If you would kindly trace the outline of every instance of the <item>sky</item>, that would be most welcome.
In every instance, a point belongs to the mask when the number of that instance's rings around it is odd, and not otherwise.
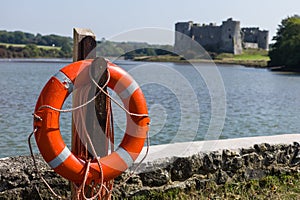
[[[74,27],[89,28],[94,32],[98,40],[105,39],[117,41],[144,41],[153,44],[174,44],[174,27],[176,22],[183,21],[193,21],[200,24],[213,22],[219,25],[228,18],[232,18],[241,22],[241,27],[257,27],[270,31],[270,40],[276,33],[276,31],[282,19],[295,14],[300,14],[300,0],[253,0],[249,1],[241,0],[180,0],[153,0],[149,1],[141,0],[111,0],[107,1],[93,0],[84,1],[82,0],[53,0],[49,1],[35,0],[4,0],[1,2],[0,23],[0,30],[5,30],[12,31],[19,30],[35,34],[39,33],[43,34],[55,34],[72,37]]]

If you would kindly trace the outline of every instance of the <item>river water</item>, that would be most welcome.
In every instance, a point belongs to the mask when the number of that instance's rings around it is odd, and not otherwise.
[[[151,119],[151,126],[149,134],[151,145],[198,140],[235,138],[240,137],[261,136],[298,133],[300,129],[300,75],[289,73],[274,73],[265,69],[247,68],[242,66],[203,64],[150,63],[126,61],[117,61],[117,63],[130,73],[140,85],[146,97]],[[0,61],[0,68],[0,157],[23,155],[28,155],[29,151],[27,143],[27,138],[32,129],[32,114],[37,99],[41,90],[50,77],[67,64],[62,62],[20,62]],[[115,122],[115,137],[117,144],[121,140],[125,126],[125,115],[123,111],[113,104],[113,111]],[[63,113],[60,118],[61,131],[66,143],[70,146],[71,113]],[[71,107],[71,96],[65,103],[65,107]],[[38,152],[33,138],[34,151]],[[119,98],[111,91],[113,98]]]

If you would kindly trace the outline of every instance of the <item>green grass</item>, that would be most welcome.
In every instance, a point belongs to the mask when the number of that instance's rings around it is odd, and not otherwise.
[[[165,199],[174,200],[196,199],[203,200],[219,199],[226,200],[236,199],[245,200],[270,200],[268,199],[277,200],[293,200],[300,199],[300,173],[289,175],[284,174],[278,175],[267,176],[263,178],[241,182],[229,182],[223,185],[218,185],[214,182],[207,182],[204,188],[200,190],[192,189],[184,189],[174,188],[163,191],[159,190],[151,190],[143,194],[144,193],[128,198],[124,198],[130,200],[146,200],[150,199],[161,200]]]
[[[270,59],[268,55],[268,51],[260,49],[244,49],[242,54],[238,55],[236,55],[229,53],[222,53],[217,55],[212,61],[218,64],[235,64],[247,66],[260,67],[267,67],[267,64]],[[177,56],[166,55],[162,55],[160,56],[143,56],[135,57],[134,60],[137,61],[141,61],[160,62],[188,62],[185,60],[181,58],[183,57]],[[210,62],[210,60],[200,59],[191,59],[188,61],[195,62]]]
[[[248,66],[262,67],[266,67],[268,62],[270,59],[268,55],[268,51],[260,49],[244,49],[242,54],[236,55],[228,53],[222,53],[217,55],[214,60],[216,63],[233,64],[238,64]]]
[[[269,59],[269,57],[268,56],[260,55],[254,55],[242,54],[240,55],[235,55],[234,58],[236,60],[264,60],[268,61]]]
[[[7,47],[11,46],[16,47],[25,47],[25,45],[23,44],[16,44],[4,43],[0,43],[0,45]]]
[[[137,61],[141,61],[158,62],[178,62],[183,61],[180,59],[182,58],[178,56],[166,55],[162,55],[160,56],[143,56],[135,57],[134,60]]]
[[[8,48],[10,46],[15,47],[19,47],[23,48],[27,45],[25,44],[18,44],[4,43],[0,43],[0,45],[6,46]],[[61,48],[62,47],[51,46],[37,45],[38,48],[42,48],[47,50],[51,49],[55,49],[60,50]]]
[[[260,49],[244,49],[242,54],[238,55],[235,55],[227,53],[222,53],[216,56],[215,60],[228,60],[247,61],[251,61],[255,60],[258,61],[269,61],[270,59],[268,55],[268,51]]]
[[[188,199],[185,195],[181,195],[180,190],[178,189],[170,189],[166,191],[152,191],[146,194],[145,194],[138,196],[134,196],[127,199],[128,200],[161,200],[174,199],[174,200],[178,199],[183,200]]]
[[[55,49],[60,50],[61,48],[62,47],[52,46],[47,46],[41,45],[37,45],[38,48],[43,48],[48,50],[51,49]]]
[[[277,200],[299,199],[300,197],[300,185],[299,174],[294,175],[290,175],[268,176],[263,178],[259,180],[251,180],[246,182],[236,183],[228,183],[221,187],[217,190],[217,194],[224,199],[270,199]]]

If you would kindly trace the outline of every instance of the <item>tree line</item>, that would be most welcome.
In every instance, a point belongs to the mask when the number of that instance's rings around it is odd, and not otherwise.
[[[9,31],[2,30],[0,33],[0,43],[5,43],[0,45],[0,58],[29,58],[44,57],[67,58],[72,56],[72,43],[73,41],[71,37],[66,37],[53,34],[44,36],[38,33],[37,35],[20,31],[7,32]],[[59,47],[57,48],[44,48],[39,46]],[[14,45],[19,44],[21,45]]]
[[[71,47],[72,45],[72,38],[70,37],[61,36],[53,34],[44,36],[40,34],[39,33],[35,35],[31,33],[28,33],[20,31],[9,32],[4,30],[5,31],[0,31],[0,42],[4,43],[21,44],[33,44],[47,46],[55,46],[62,47],[67,46]]]
[[[58,48],[50,48],[52,49],[46,48],[41,48],[34,44],[28,44],[23,47],[16,46],[10,45],[0,45],[0,58],[70,58],[72,55],[72,51],[63,51],[62,49]]]
[[[300,71],[300,15],[294,15],[294,16],[283,19],[277,30],[276,36],[272,39],[277,41],[273,44],[269,53],[270,59],[269,66],[281,66],[291,70]]]
[[[170,54],[172,55],[173,50],[173,46],[171,45],[154,45],[143,42],[116,42],[108,41],[104,39],[103,39],[97,43],[97,54],[101,56],[109,56],[118,57],[122,56],[126,59],[133,59],[134,57],[147,56],[154,56]]]
[[[72,57],[72,53],[73,41],[71,37],[66,37],[52,34],[43,36],[39,33],[35,35],[30,33],[26,33],[21,31],[7,32],[9,31],[0,31],[0,58],[35,58],[39,57],[58,58],[68,58]],[[147,43],[143,42],[115,42],[106,40],[103,37],[102,40],[97,42],[97,55],[102,56],[109,56],[116,57],[123,56],[127,59],[131,59],[137,56],[154,56],[159,55],[172,54],[173,49],[173,45],[151,45]],[[56,47],[58,48],[44,48],[40,46],[45,46]],[[16,45],[14,44],[22,44],[20,45]]]

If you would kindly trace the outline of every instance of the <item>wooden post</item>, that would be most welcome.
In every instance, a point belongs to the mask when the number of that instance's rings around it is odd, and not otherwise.
[[[96,56],[96,51],[92,51],[95,49],[96,45],[96,37],[92,31],[90,29],[74,28],[73,33],[73,59],[74,63],[76,61],[83,60],[89,58],[95,58]]]
[[[95,58],[96,56],[95,51],[92,50],[96,47],[96,38],[94,34],[90,29],[74,28],[73,33],[73,62],[83,60],[89,57],[90,58]],[[88,159],[89,157],[87,153],[88,152],[84,144],[83,144],[78,136],[74,122],[74,117],[72,117],[72,146],[71,144],[72,151],[75,155]],[[74,104],[74,98],[78,98],[75,92],[73,94],[73,107],[75,107]]]
[[[91,69],[91,73],[100,86],[103,86],[107,79],[107,74],[106,61],[102,58],[96,58],[96,38],[93,32],[89,29],[74,28],[74,40],[73,55],[73,62],[86,59],[96,59],[92,62]],[[95,103],[90,104],[85,108],[87,113],[85,121],[86,121],[86,127],[90,127],[88,129],[88,133],[92,141],[96,138],[100,137],[102,139],[100,144],[98,139],[97,144],[94,144],[97,154],[101,156],[104,156],[108,154],[106,146],[108,141],[104,134],[99,133],[99,129],[93,127],[100,127],[105,134],[106,126],[106,121],[107,117],[106,108],[106,95],[102,93],[96,98]],[[90,158],[93,159],[92,153],[88,153],[89,147],[82,143],[79,137],[73,120],[72,121],[72,152],[76,155],[86,160]],[[94,97],[99,90],[94,84],[91,84],[91,88],[88,96],[88,100]],[[75,94],[78,92],[73,94],[73,107],[75,98],[80,98],[80,96]],[[72,198],[76,199],[74,191],[74,188],[72,188]],[[95,117],[89,117],[89,113],[96,113]],[[100,79],[99,80],[99,75],[102,75]]]

